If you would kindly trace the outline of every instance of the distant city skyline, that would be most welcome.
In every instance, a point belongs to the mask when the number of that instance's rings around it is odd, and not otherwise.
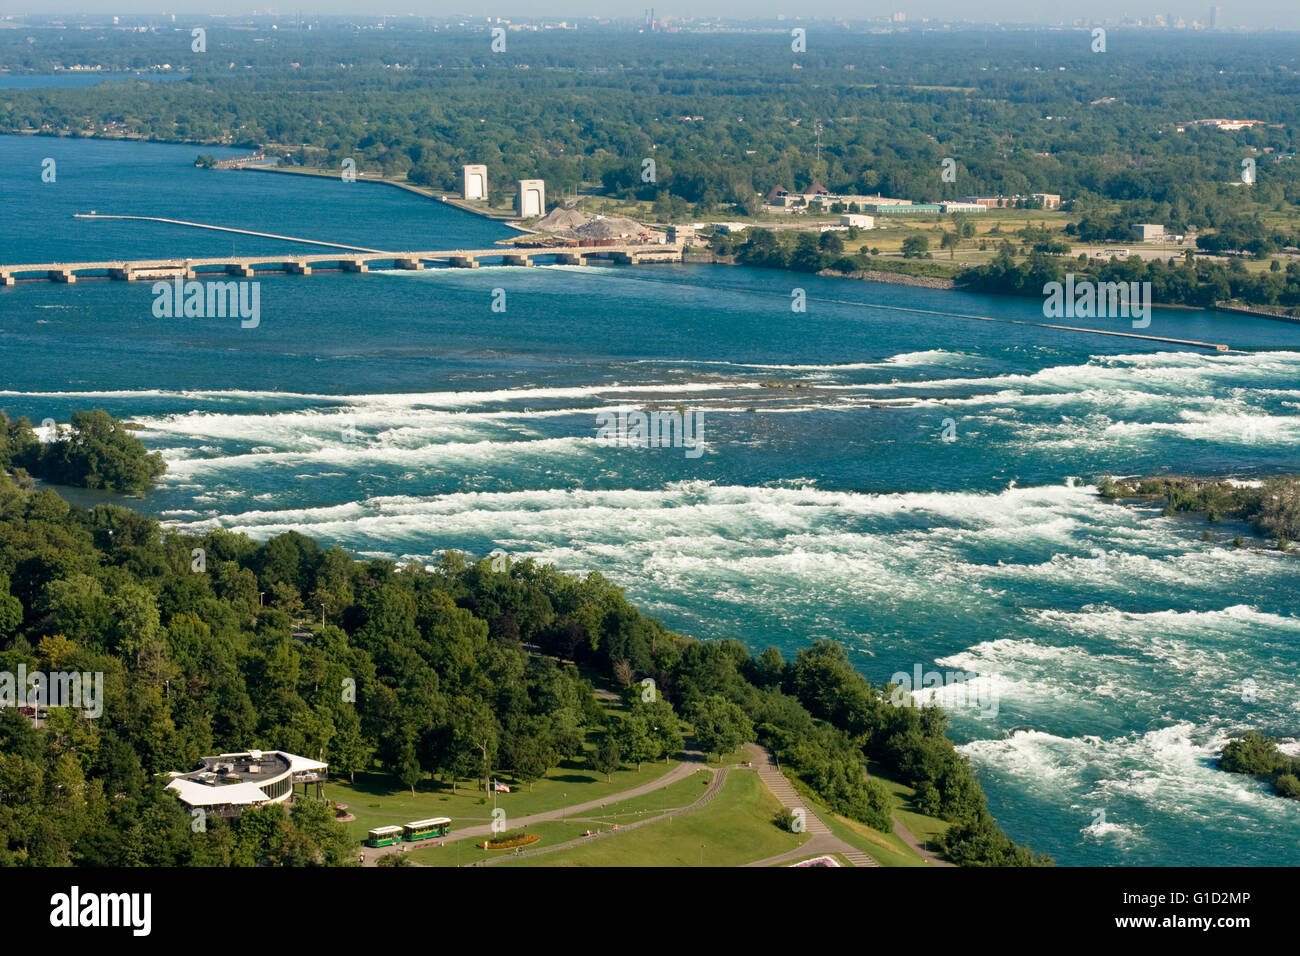
[[[927,0],[921,3],[856,2],[852,0],[822,0],[809,4],[792,4],[787,0],[706,0],[698,2],[655,3],[656,18],[683,18],[772,19],[778,17],[864,20],[904,13],[907,23],[924,19],[991,23],[1004,22],[1050,25],[1084,20],[1117,22],[1128,17],[1147,21],[1160,15],[1171,25],[1180,18],[1189,28],[1194,20],[1207,27],[1217,6],[1219,28],[1300,29],[1300,5],[1293,0],[1257,0],[1249,6],[1152,0],[1095,0],[1085,3],[1056,0],[990,0],[973,10],[967,0]],[[279,15],[330,16],[351,14],[370,18],[409,15],[426,17],[585,18],[593,15],[638,20],[651,5],[641,0],[507,0],[485,7],[460,0],[384,0],[383,5],[368,5],[355,0],[319,0],[310,4],[213,4],[197,0],[177,0],[153,7],[140,0],[70,0],[43,6],[0,0],[0,16],[10,17],[90,14],[208,16]]]

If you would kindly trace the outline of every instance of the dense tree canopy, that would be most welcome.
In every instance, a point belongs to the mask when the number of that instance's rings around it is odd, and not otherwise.
[[[142,494],[152,480],[162,474],[166,467],[160,454],[147,452],[142,442],[131,434],[127,426],[104,410],[76,411],[67,426],[55,425],[47,441],[40,442],[26,419],[11,421],[0,411],[0,462],[5,468],[21,466],[28,474],[58,484]]]
[[[970,194],[1061,193],[1086,217],[1085,239],[1136,221],[1165,223],[1178,231],[1214,229],[1243,216],[1243,203],[1262,215],[1300,199],[1294,137],[1300,126],[1300,58],[1285,37],[1113,31],[1106,55],[1092,55],[1087,30],[1040,32],[965,30],[873,33],[816,26],[793,71],[787,33],[644,34],[614,25],[512,36],[506,53],[489,54],[487,32],[402,25],[362,32],[347,22],[327,22],[310,31],[235,30],[220,20],[209,25],[207,53],[191,53],[187,25],[129,34],[30,27],[0,34],[0,60],[13,70],[46,73],[83,62],[115,69],[147,69],[163,62],[189,72],[183,82],[117,82],[73,89],[6,90],[0,100],[0,129],[268,147],[301,162],[337,169],[346,157],[365,169],[452,191],[464,163],[485,163],[496,189],[519,178],[543,178],[552,197],[587,187],[655,203],[665,217],[704,216],[726,204],[751,213],[771,186],[802,190],[819,181],[833,192],[939,200]],[[1262,120],[1261,125],[1233,131],[1176,125],[1207,116]],[[1241,183],[1242,158],[1257,162],[1254,183]],[[944,159],[954,159],[955,179],[941,178]],[[647,157],[657,164],[653,180],[642,176]]]
[[[112,504],[83,509],[0,478],[0,671],[72,669],[105,675],[102,716],[54,708],[39,728],[10,708],[0,715],[0,863],[333,864],[350,860],[350,843],[306,801],[286,815],[274,807],[195,834],[180,803],[163,790],[161,773],[195,767],[201,755],[254,748],[285,750],[327,760],[337,773],[377,771],[413,790],[431,775],[484,787],[500,772],[528,784],[567,758],[584,758],[601,774],[674,754],[684,745],[682,714],[697,746],[724,753],[755,737],[775,747],[782,761],[839,812],[887,830],[893,798],[865,772],[868,759],[878,759],[909,783],[934,789],[936,814],[997,834],[997,853],[1033,862],[992,825],[974,776],[946,738],[940,712],[896,707],[854,671],[838,644],[814,644],[788,664],[772,649],[755,659],[739,641],[699,642],[674,634],[627,603],[620,590],[596,573],[580,579],[526,560],[495,571],[490,561],[447,552],[433,571],[376,560],[362,562],[292,532],[259,544],[218,529],[198,537],[163,531],[153,520]],[[616,684],[630,672],[621,717],[604,712],[578,666]]]

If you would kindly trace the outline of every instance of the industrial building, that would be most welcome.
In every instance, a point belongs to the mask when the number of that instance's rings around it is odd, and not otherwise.
[[[466,165],[462,167],[461,198],[465,200],[479,200],[486,201],[488,197],[487,188],[487,172],[486,165]]]
[[[545,197],[545,185],[543,180],[538,179],[518,180],[518,189],[516,201],[516,212],[519,217],[525,219],[543,216],[546,212]]]
[[[1160,241],[1165,238],[1165,227],[1161,224],[1132,224],[1131,229],[1134,236],[1145,242]]]

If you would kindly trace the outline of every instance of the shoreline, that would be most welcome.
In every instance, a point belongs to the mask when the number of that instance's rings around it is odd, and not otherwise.
[[[367,176],[359,172],[356,181],[386,185],[403,190],[433,201],[440,201],[468,213],[493,221],[524,234],[535,234],[535,230],[529,229],[519,224],[520,220],[513,215],[481,208],[472,203],[449,194],[397,180]],[[223,172],[262,172],[287,174],[324,179],[336,178],[338,173],[317,168],[305,167],[285,167],[251,164],[219,170]]]
[[[384,184],[433,201],[439,201],[465,212],[502,225],[523,235],[536,235],[537,231],[524,226],[515,215],[493,210],[454,195],[406,182],[358,173],[356,181]],[[945,291],[969,291],[969,287],[954,278],[918,275],[879,269],[867,269],[846,273],[827,268],[811,273],[823,277],[872,282]],[[1236,314],[1299,325],[1300,318],[1249,306],[1231,306],[1214,304],[1207,306],[1152,302],[1152,307]],[[217,171],[247,171],[288,174],[326,179],[338,176],[336,171],[313,167],[250,164],[223,168]],[[1148,339],[1224,351],[1232,350],[1229,345],[1054,325],[1048,327],[1074,331]],[[689,246],[680,260],[685,264],[739,265],[734,255],[720,255],[698,247],[692,252]],[[77,138],[142,142],[159,142],[163,141],[91,135]],[[984,290],[981,294],[1026,298],[997,290]],[[9,131],[8,135],[50,135],[35,131]],[[1009,321],[989,317],[961,316],[967,318],[983,318],[989,321]],[[498,240],[497,244],[510,244],[510,240]],[[197,145],[178,143],[174,145]]]

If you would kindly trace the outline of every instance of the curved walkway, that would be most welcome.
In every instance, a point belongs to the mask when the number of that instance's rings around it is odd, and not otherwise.
[[[801,846],[790,851],[744,865],[752,867],[770,866],[828,854],[838,854],[857,867],[878,867],[879,863],[862,851],[834,834],[804,803],[788,780],[780,771],[769,748],[755,743],[747,743],[744,749],[753,756],[756,769],[762,781],[784,806],[791,809],[802,809],[805,815],[806,832],[812,837]]]
[[[721,789],[730,768],[709,769],[702,753],[696,750],[683,751],[678,765],[654,781],[598,799],[529,815],[511,821],[511,828],[558,820],[581,822],[591,819],[584,814],[661,789],[703,770],[710,770],[714,774],[705,792],[691,804],[666,810],[658,815],[620,826],[619,830],[603,829],[599,835],[578,837],[561,843],[525,850],[517,856],[535,856],[589,843],[702,808],[715,798]],[[834,834],[806,804],[778,767],[769,748],[749,742],[744,748],[752,757],[755,770],[765,785],[785,807],[804,810],[806,830],[810,838],[798,848],[744,865],[749,867],[772,866],[829,854],[839,855],[856,867],[879,867],[879,863],[863,851]],[[893,832],[929,864],[940,867],[955,866],[923,847],[903,824],[894,819]],[[462,829],[438,841],[425,841],[424,847],[453,841],[489,837],[492,832],[490,823]],[[400,844],[382,848],[363,847],[363,866],[376,866],[382,856],[404,852],[410,845]],[[518,857],[502,850],[499,855],[464,865],[469,866],[492,865]]]
[[[509,822],[510,828],[525,827],[542,822],[568,819],[590,811],[602,809],[606,805],[637,797],[661,789],[690,776],[701,769],[708,769],[703,754],[693,749],[682,752],[680,763],[662,776],[648,783],[586,802],[517,818]],[[425,841],[424,847],[466,839],[481,839],[492,835],[491,824],[483,824],[458,830],[439,841]],[[380,848],[363,847],[364,866],[375,866],[380,857],[403,851],[403,847],[412,846],[419,848],[420,844],[399,844]]]
[[[721,789],[728,772],[728,767],[716,770],[705,792],[694,802],[686,806],[672,809],[657,816],[621,826],[618,830],[606,828],[594,835],[580,837],[561,843],[524,851],[513,855],[502,851],[499,855],[468,865],[475,866],[493,865],[511,859],[528,856],[534,856],[582,845],[590,844],[594,840],[606,839],[642,826],[666,820],[701,808],[709,803]],[[585,818],[571,818],[579,821]]]
[[[893,832],[920,856],[933,866],[940,867],[953,867],[956,865],[949,861],[942,859],[933,852],[925,848],[899,820],[895,819],[893,823]]]

